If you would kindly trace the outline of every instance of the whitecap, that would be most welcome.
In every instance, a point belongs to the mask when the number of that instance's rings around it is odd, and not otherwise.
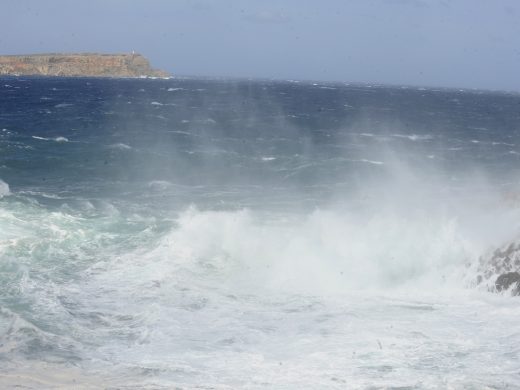
[[[132,147],[126,144],[122,143],[118,143],[116,144],[112,144],[108,146],[109,148],[113,149],[124,150],[128,150],[132,149]]]
[[[261,157],[261,160],[264,161],[269,162],[267,161],[272,161],[276,160],[276,157],[268,156],[264,156],[266,157]]]
[[[155,101],[153,101],[149,104],[158,106],[162,106],[165,104]]]
[[[41,140],[46,141],[66,142],[70,142],[69,141],[66,137],[60,136],[54,138],[50,138],[37,136],[32,136],[33,139]]]
[[[502,145],[514,147],[515,145],[515,144],[503,142],[492,142],[492,144],[493,146]]]
[[[58,108],[63,108],[71,106],[73,106],[73,104],[69,103],[61,103],[56,105],[53,107]]]
[[[1,198],[5,196],[10,195],[10,190],[9,185],[0,179],[0,198]]]
[[[185,135],[191,135],[191,133],[186,131],[175,130],[171,130],[170,132],[169,130],[169,133]]]
[[[357,161],[371,164],[376,165],[384,165],[384,162],[379,161],[375,160],[361,159],[359,160],[355,160]]]
[[[168,88],[167,92],[168,91],[171,92],[175,91],[184,90],[184,88]]]
[[[431,140],[433,137],[430,135],[425,135],[409,134],[411,135],[403,134],[394,134],[391,136],[399,138],[404,138],[408,139],[412,141],[416,141]]]

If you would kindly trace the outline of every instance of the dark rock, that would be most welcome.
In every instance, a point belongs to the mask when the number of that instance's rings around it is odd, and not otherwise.
[[[516,240],[487,253],[480,257],[475,280],[477,285],[484,285],[491,291],[503,291],[513,287],[512,291],[513,295],[520,295],[520,240]]]
[[[514,283],[515,285],[512,291],[513,295],[520,295],[520,284],[519,286],[520,278],[520,273],[516,272],[507,272],[509,273],[502,274],[498,277],[495,283],[495,288],[496,286],[497,291],[501,291],[509,289]]]

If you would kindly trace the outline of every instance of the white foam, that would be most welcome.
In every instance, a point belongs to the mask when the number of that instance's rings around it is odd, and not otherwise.
[[[384,165],[384,162],[375,160],[361,159],[359,160],[353,160],[351,161],[355,161],[367,163],[375,165]]]
[[[174,134],[189,135],[193,135],[190,132],[177,130],[172,130],[168,132]],[[185,122],[187,123],[190,121]]]
[[[0,179],[0,198],[10,195],[10,189],[8,184]]]
[[[53,138],[44,137],[36,136],[32,136],[33,139],[41,140],[46,141],[53,141],[61,143],[68,142],[69,142],[68,138],[61,136],[60,136]]]
[[[412,141],[416,141],[431,140],[433,137],[430,135],[426,135],[408,134],[394,134],[391,136],[399,138],[404,138],[408,139]]]
[[[157,261],[162,258],[170,263],[162,266],[184,269],[197,273],[212,269],[216,272],[213,276],[205,275],[210,279],[215,277],[232,289],[285,291],[295,293],[339,293],[357,289],[388,288],[411,284],[416,286],[443,287],[448,281],[461,287],[461,275],[463,262],[475,254],[472,246],[461,233],[455,220],[443,217],[432,220],[430,216],[419,215],[399,217],[390,213],[386,215],[375,215],[367,220],[362,216],[336,210],[318,210],[297,221],[269,223],[262,220],[261,216],[249,210],[243,210],[234,212],[202,211],[192,208],[182,214],[178,220],[178,225],[149,256]]]
[[[116,144],[112,144],[108,146],[108,147],[112,149],[125,150],[131,150],[132,148],[132,147],[126,144],[122,143],[118,143]]]
[[[518,347],[520,339],[509,332],[520,325],[516,300],[463,289],[463,264],[479,255],[491,231],[509,224],[491,207],[466,210],[473,219],[476,213],[489,212],[489,220],[464,220],[460,205],[445,209],[436,197],[431,204],[421,194],[429,192],[420,185],[386,185],[371,190],[373,208],[344,207],[337,205],[295,215],[248,210],[201,210],[191,206],[171,221],[132,215],[126,221],[132,228],[111,230],[121,222],[117,213],[106,212],[109,219],[76,218],[64,212],[29,213],[20,222],[20,214],[5,213],[5,207],[0,207],[0,250],[7,248],[11,254],[27,253],[28,236],[35,241],[33,248],[46,256],[45,266],[63,267],[64,259],[79,260],[82,266],[77,278],[69,278],[57,285],[27,274],[23,292],[35,300],[36,313],[57,327],[49,340],[66,347],[79,345],[80,368],[103,375],[115,375],[114,387],[146,381],[151,386],[192,388],[201,385],[217,388],[245,387],[294,388],[343,388],[345,383],[357,388],[417,385],[432,384],[440,389],[448,381],[455,389],[470,383],[484,383],[496,373],[496,365],[507,365],[517,373],[519,362],[505,352]],[[24,329],[13,327],[9,346],[16,351],[26,347]],[[100,207],[94,199],[81,205],[82,212],[97,214]],[[484,227],[485,239],[469,234],[467,228]],[[454,364],[465,364],[465,376],[451,373]],[[168,182],[152,181],[149,188],[168,186]],[[48,337],[37,328],[33,328],[38,337]],[[519,216],[507,211],[512,222]],[[500,344],[507,333],[507,348]],[[72,334],[74,344],[65,343]],[[158,373],[150,377],[142,372]]]
[[[158,106],[162,106],[165,104],[156,101],[153,101],[149,104],[153,105]]]

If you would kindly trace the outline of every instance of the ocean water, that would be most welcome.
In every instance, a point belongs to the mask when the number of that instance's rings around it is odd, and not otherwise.
[[[518,237],[520,216],[520,95],[511,93],[322,83],[178,79],[162,80],[126,80],[47,78],[1,78],[0,93],[0,387],[44,388],[257,389],[503,389],[520,387],[520,299],[475,283],[479,257]]]

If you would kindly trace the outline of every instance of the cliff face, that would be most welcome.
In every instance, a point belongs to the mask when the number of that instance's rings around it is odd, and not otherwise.
[[[135,77],[144,76],[165,77],[170,75],[166,72],[159,70],[152,69],[148,60],[140,54],[110,54],[80,53],[78,54],[51,54],[17,55],[0,56],[0,75],[30,75],[53,76],[78,76],[101,77]]]

